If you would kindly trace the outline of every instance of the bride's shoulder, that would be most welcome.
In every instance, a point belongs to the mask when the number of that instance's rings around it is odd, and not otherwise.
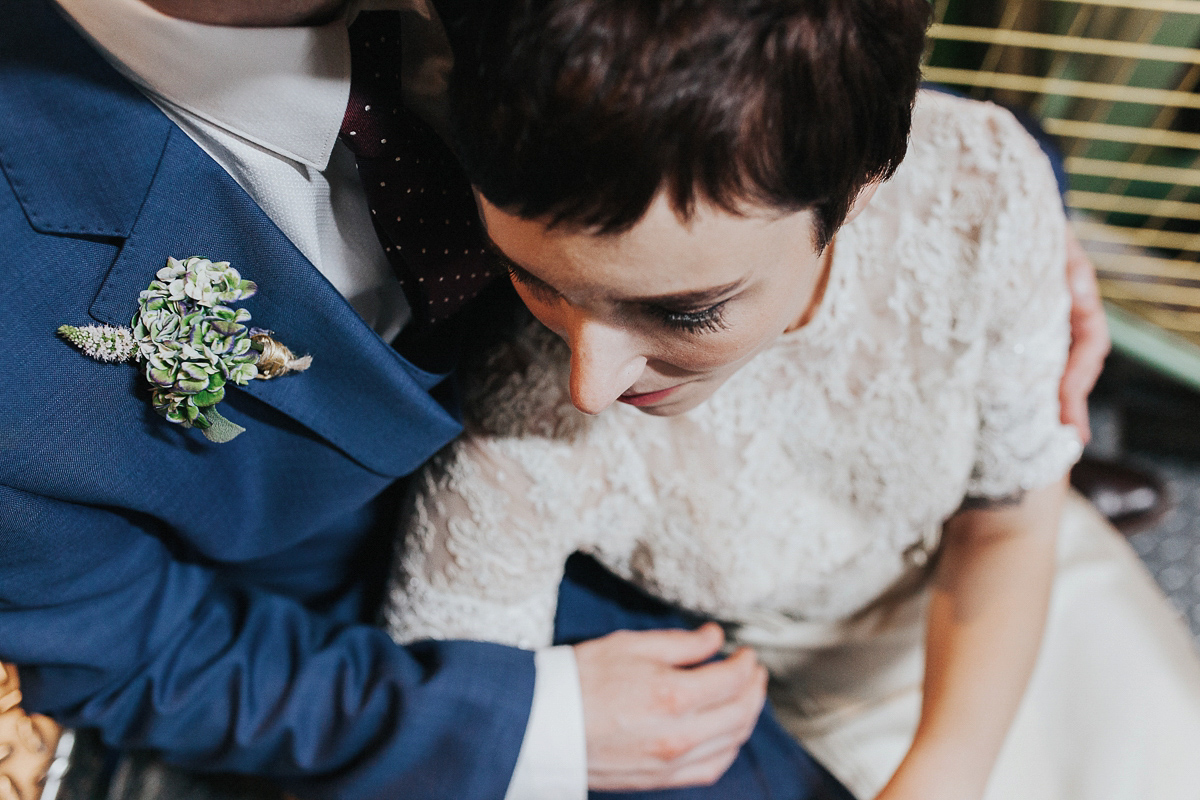
[[[915,105],[909,151],[895,177],[882,186],[866,212],[851,223],[857,236],[853,239],[870,302],[863,305],[884,316],[901,307],[913,324],[922,326],[922,341],[961,341],[983,335],[999,310],[1018,307],[1035,287],[1043,287],[1047,296],[1059,297],[1049,281],[1061,281],[1064,216],[1053,171],[1043,150],[1012,113],[1001,107],[927,89],[921,92]]]
[[[940,91],[926,89],[919,93],[914,109],[909,151],[902,168],[908,173],[929,176],[958,187],[960,191],[976,186],[984,192],[1018,175],[1024,166],[1048,167],[1047,157],[1022,123],[1007,109],[989,102],[978,101]]]
[[[464,399],[467,428],[473,434],[495,437],[533,437],[547,439],[569,439],[579,434],[587,426],[589,418],[571,405],[568,388],[570,353],[565,343],[537,321],[530,318],[518,324],[513,333],[491,348],[466,369]]]
[[[997,105],[930,90],[921,91],[916,102],[908,153],[896,175],[879,190],[875,211],[878,244],[896,243],[894,249],[904,253],[906,244],[920,249],[917,260],[925,274],[937,269],[926,250],[932,247],[959,255],[944,262],[945,269],[958,272],[964,278],[981,278],[981,272],[1003,270],[1011,256],[1027,249],[1022,243],[1035,235],[1042,237],[1036,245],[1048,247],[1051,239],[1062,239],[1062,209],[1053,169],[1040,145],[1011,112]],[[980,287],[972,285],[963,287],[976,292]]]

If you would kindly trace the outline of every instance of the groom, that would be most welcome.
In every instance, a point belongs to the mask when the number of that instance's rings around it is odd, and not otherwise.
[[[449,172],[423,172],[438,146],[415,116],[388,146],[386,115],[408,113],[362,99],[394,62],[369,58],[400,35],[385,13],[347,40],[345,0],[0,0],[0,239],[5,246],[0,379],[0,660],[20,664],[22,705],[72,726],[95,727],[114,748],[148,748],[189,769],[265,774],[305,797],[571,800],[593,789],[649,788],[712,783],[713,797],[804,797],[832,782],[766,717],[759,719],[766,677],[749,652],[701,667],[722,644],[719,629],[628,634],[533,653],[483,643],[443,641],[400,648],[372,624],[368,575],[377,579],[395,525],[397,484],[458,433],[451,382],[441,374],[458,319],[439,304],[467,303],[480,285],[433,292],[452,272],[398,251],[464,248],[465,265],[484,270]],[[564,586],[561,634],[571,640],[674,623],[662,610],[609,599],[598,580]],[[247,348],[269,349],[263,332],[312,363],[302,370],[260,381],[245,367]],[[135,362],[113,327],[127,326],[138,311],[153,350]],[[410,93],[414,106],[437,101],[428,90],[437,53],[416,65]],[[388,171],[392,156],[433,181],[405,186]],[[418,229],[405,231],[377,218],[382,210],[418,216]],[[433,22],[419,5],[404,35]],[[142,295],[159,275],[161,296]],[[402,213],[385,204],[415,198]],[[751,748],[738,751],[758,720]],[[54,332],[74,325],[71,342]],[[564,714],[587,724],[561,726]]]
[[[372,219],[400,194],[435,195],[441,184],[390,187],[356,137],[370,128],[345,126],[366,50],[386,44],[383,24],[348,47],[341,0],[0,0],[0,162],[9,191],[0,195],[0,229],[7,247],[1,379],[6,399],[0,443],[0,659],[21,663],[25,706],[73,725],[98,727],[113,746],[153,748],[179,765],[271,775],[307,797],[581,798],[585,775],[595,790],[719,783],[658,797],[795,797],[838,788],[759,710],[763,675],[748,654],[698,668],[721,644],[717,631],[627,634],[535,654],[467,641],[398,647],[364,620],[372,603],[362,580],[382,558],[390,536],[396,483],[458,432],[446,380],[413,365],[441,360],[427,347],[472,309],[432,323],[426,306],[460,296],[420,290],[450,274],[418,273],[395,253],[423,235]],[[237,305],[312,365],[305,371],[226,390],[219,415],[245,431],[221,444],[172,422],[152,409],[141,365],[98,363],[53,336],[58,325],[128,325],[141,293],[169,259],[196,255],[233,264],[258,290]],[[562,593],[559,638],[576,641],[619,628],[647,628],[676,622],[663,610],[606,585],[608,577],[577,563]],[[436,111],[439,74],[435,19],[419,3],[370,4],[418,7],[407,19],[404,63],[413,68],[406,94],[414,108]],[[557,724],[586,708],[585,730]],[[425,150],[395,155],[415,168]],[[458,227],[446,244],[470,241]],[[433,47],[423,59],[411,45]]]

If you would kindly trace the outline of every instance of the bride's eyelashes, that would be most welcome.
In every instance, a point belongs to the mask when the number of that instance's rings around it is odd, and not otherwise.
[[[681,311],[660,307],[650,307],[650,311],[666,326],[689,333],[704,333],[725,330],[727,326],[723,319],[723,312],[727,299],[706,308],[694,311]]]
[[[549,285],[518,267],[510,261],[504,259],[503,264],[513,282],[521,285],[544,300],[550,300],[559,297],[558,292]]]

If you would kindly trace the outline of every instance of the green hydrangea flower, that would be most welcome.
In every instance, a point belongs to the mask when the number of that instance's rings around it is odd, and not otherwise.
[[[132,321],[132,330],[108,326],[61,326],[58,333],[92,358],[109,362],[138,360],[151,389],[151,402],[156,411],[168,420],[188,428],[197,426],[211,441],[227,442],[245,430],[221,416],[216,409],[229,382],[242,387],[257,377],[265,379],[308,368],[312,357],[297,358],[285,347],[269,337],[269,332],[248,328],[250,312],[228,305],[254,296],[257,284],[243,278],[228,262],[215,262],[198,256],[180,260],[170,258],[147,288],[139,294],[138,310]]]
[[[147,381],[151,387],[153,407],[165,418],[184,427],[198,427],[207,432],[215,424],[233,425],[218,414],[215,407],[223,398],[227,381],[243,386],[258,375],[257,356],[248,327],[250,312],[223,305],[252,297],[258,289],[254,283],[245,279],[227,262],[215,262],[198,256],[181,260],[171,258],[139,298],[139,309],[131,324]]]

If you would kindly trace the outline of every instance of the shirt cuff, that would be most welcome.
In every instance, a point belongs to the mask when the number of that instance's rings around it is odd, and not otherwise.
[[[511,781],[504,800],[586,800],[587,792],[586,746],[582,697],[573,646],[561,646],[539,650],[535,655],[536,678],[530,717]]]

